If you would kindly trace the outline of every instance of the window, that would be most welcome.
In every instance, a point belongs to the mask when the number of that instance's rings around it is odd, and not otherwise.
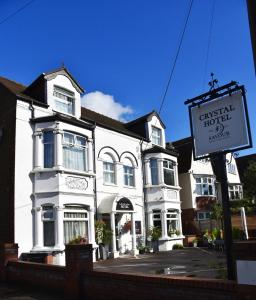
[[[158,168],[157,159],[153,158],[151,158],[150,161],[151,177],[151,181],[152,185],[158,185]]]
[[[207,177],[197,177],[196,179],[195,177],[196,183],[196,192],[198,195],[202,195],[209,196],[207,195],[215,196],[214,179],[215,178]]]
[[[159,210],[153,210],[153,226],[156,227],[162,228],[161,227],[161,211]]]
[[[160,146],[162,145],[162,140],[161,129],[160,129],[156,127],[152,126],[152,143]]]
[[[229,188],[229,196],[231,200],[235,200],[242,199],[242,186],[240,185],[230,185]]]
[[[88,231],[88,217],[87,210],[84,208],[80,206],[66,206],[64,212],[64,243],[67,244],[72,240],[80,236],[81,237],[87,239]]]
[[[175,184],[175,177],[174,173],[175,171],[175,167],[174,169],[175,163],[172,161],[168,160],[164,160],[163,163],[164,178],[164,182],[167,186],[168,185],[174,186]]]
[[[175,233],[177,229],[178,231],[179,229],[179,221],[178,212],[179,211],[175,210],[168,209],[167,212],[166,216],[167,224],[167,229],[169,233]]]
[[[52,168],[54,165],[54,139],[53,132],[51,131],[44,131],[43,134],[43,140],[44,164],[44,168]]]
[[[74,114],[74,93],[63,88],[55,86],[54,88],[53,95],[55,98],[55,106],[56,110],[63,112],[63,113]]]
[[[230,173],[236,175],[237,173],[236,172],[236,168],[235,164],[230,163],[228,164],[227,165],[227,169],[228,173]]]
[[[47,206],[43,206],[43,211],[42,215],[43,223],[43,232],[44,242],[44,246],[49,247],[51,247],[55,245],[55,231],[54,226],[55,228],[54,219],[53,206],[49,206],[51,205]]]
[[[209,212],[198,212],[197,214],[197,218],[199,221],[202,220],[209,220],[211,216],[211,213]]]
[[[103,173],[104,183],[108,183],[115,184],[115,178],[114,163],[112,162],[103,162]]]
[[[135,186],[134,169],[133,165],[130,159],[126,158],[125,157],[123,169],[124,175],[124,185],[127,186],[133,187]]]
[[[70,169],[81,171],[86,171],[86,141],[85,137],[66,132],[65,131],[63,138],[63,164],[65,168]]]

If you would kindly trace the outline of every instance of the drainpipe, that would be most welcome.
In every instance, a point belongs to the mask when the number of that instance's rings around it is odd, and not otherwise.
[[[31,110],[31,115],[32,121],[35,117],[34,108],[33,103],[33,99],[29,105],[29,110]]]

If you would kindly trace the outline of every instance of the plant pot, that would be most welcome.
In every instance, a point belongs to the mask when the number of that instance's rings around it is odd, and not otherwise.
[[[109,255],[109,247],[108,245],[100,244],[99,247],[100,259],[103,260],[104,260],[108,259]]]
[[[154,253],[159,252],[159,241],[158,240],[154,240],[153,242],[152,240],[152,245],[153,251]]]

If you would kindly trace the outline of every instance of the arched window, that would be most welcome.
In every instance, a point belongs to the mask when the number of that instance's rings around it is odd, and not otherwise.
[[[115,169],[115,165],[113,157],[109,153],[105,153],[102,155],[103,161],[103,182],[107,184],[115,184],[116,182]]]
[[[125,157],[123,161],[124,180],[124,184],[125,186],[129,186],[134,187],[135,185],[135,181],[134,166],[131,160],[127,157]]]

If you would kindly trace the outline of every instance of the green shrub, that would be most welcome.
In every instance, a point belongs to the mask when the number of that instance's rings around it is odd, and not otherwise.
[[[172,249],[175,250],[180,249],[184,249],[184,246],[181,244],[174,244]]]

